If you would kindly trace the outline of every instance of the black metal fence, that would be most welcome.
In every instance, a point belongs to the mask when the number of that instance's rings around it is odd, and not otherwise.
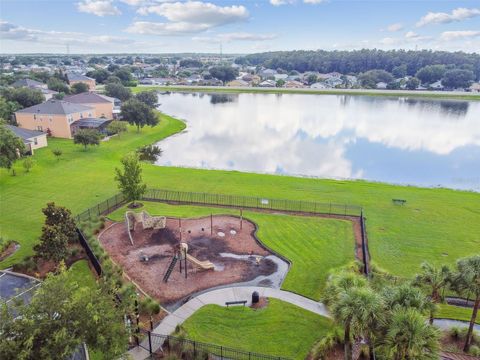
[[[367,237],[365,219],[364,215],[362,210],[360,217],[361,234],[362,240],[362,251],[364,270],[364,274],[368,276],[369,274],[369,254],[367,241]]]
[[[214,344],[201,342],[183,338],[166,335],[155,334],[147,331],[147,344],[144,348],[150,352],[150,354],[166,352],[175,354],[186,360],[215,358],[219,359],[242,360],[287,360],[287,358],[276,356],[261,354]]]
[[[88,257],[98,276],[102,276],[102,268],[100,262],[94,253],[89,244],[85,236],[82,231],[78,228],[77,227],[77,232],[79,241],[81,245],[84,249]]]
[[[89,220],[105,214],[109,213],[125,204],[125,197],[121,193],[107,199],[104,201],[84,211],[76,216],[75,219],[78,222]]]
[[[326,203],[307,201],[280,199],[274,199],[263,197],[256,197],[237,195],[232,195],[177,191],[154,189],[149,189],[143,197],[143,200],[156,201],[161,201],[192,204],[222,206],[272,210],[318,214],[322,214],[360,216],[362,209],[360,206],[344,204]]]

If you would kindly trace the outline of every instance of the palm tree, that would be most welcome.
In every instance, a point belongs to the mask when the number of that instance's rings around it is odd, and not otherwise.
[[[422,272],[416,275],[414,282],[417,285],[422,285],[426,286],[430,288],[431,297],[432,301],[436,303],[440,302],[442,296],[441,295],[442,290],[446,287],[449,281],[450,277],[450,271],[449,267],[445,265],[438,267],[427,262],[423,262],[421,266]]]
[[[335,321],[343,326],[344,330],[345,360],[352,360],[352,338],[356,335],[363,335],[371,338],[373,333],[372,329],[375,323],[379,322],[382,311],[382,302],[381,297],[367,287],[351,287],[340,294],[337,301],[333,304],[332,311]]]
[[[464,258],[457,261],[457,271],[453,278],[453,282],[456,291],[460,294],[469,293],[475,295],[475,301],[464,347],[465,352],[469,351],[472,340],[474,326],[480,304],[480,255],[476,255],[470,257]]]
[[[439,343],[440,333],[438,329],[426,323],[425,318],[418,310],[411,308],[404,308],[398,307],[392,312],[387,325],[387,330],[381,347],[384,351],[387,358],[395,360],[437,360],[439,356]]]
[[[349,289],[354,288],[366,287],[368,283],[365,277],[359,275],[349,271],[343,270],[336,273],[331,274],[327,282],[322,300],[324,304],[328,306],[334,304],[339,298],[340,294],[341,294]]]

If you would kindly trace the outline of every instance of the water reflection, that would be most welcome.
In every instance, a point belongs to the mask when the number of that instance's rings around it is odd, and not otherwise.
[[[189,126],[185,133],[162,141],[163,155],[157,163],[163,165],[198,167],[325,177],[356,178],[431,186],[441,185],[457,188],[480,190],[480,158],[480,103],[474,102],[356,96],[272,94],[186,94],[173,93],[160,95],[160,110],[186,120]]]

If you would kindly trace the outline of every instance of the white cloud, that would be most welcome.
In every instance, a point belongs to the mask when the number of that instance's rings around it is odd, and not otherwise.
[[[169,22],[156,22],[136,21],[126,29],[127,32],[140,34],[163,35],[182,35],[205,31],[211,28],[233,23],[244,21],[248,19],[249,13],[245,7],[236,5],[222,7],[211,3],[206,3],[198,1],[191,1],[183,3],[179,2],[171,3],[165,3],[154,5],[145,6],[138,9],[138,12],[143,15],[152,14],[156,14],[169,20]]]
[[[77,3],[77,9],[81,12],[93,14],[97,16],[119,15],[121,14],[120,10],[113,4],[112,0],[85,0],[82,2]]]
[[[279,6],[289,4],[291,4],[295,2],[295,0],[270,0],[270,4],[274,6]]]
[[[477,37],[480,37],[480,31],[446,31],[441,34],[440,39],[446,41],[451,41],[458,40],[469,39]]]
[[[396,23],[392,24],[387,27],[387,31],[392,32],[396,32],[402,30],[404,28],[403,24],[399,23]]]
[[[217,43],[237,41],[265,41],[274,39],[278,36],[275,34],[258,34],[242,32],[238,32],[234,33],[229,33],[219,34],[215,36],[211,37],[195,37],[191,40],[197,41]]]
[[[476,8],[469,9],[465,8],[458,8],[449,13],[437,12],[439,13],[429,12],[419,20],[416,25],[418,27],[424,26],[430,24],[438,24],[456,22],[464,20],[478,16],[480,16],[480,9]]]
[[[184,22],[163,23],[142,21],[135,22],[126,29],[126,32],[137,34],[142,34],[166,36],[183,35],[195,33],[207,30],[211,27],[206,24],[195,24]]]
[[[220,6],[210,3],[206,3],[198,1],[191,1],[187,2],[163,3],[164,4],[143,7],[139,9],[139,13],[143,15],[153,13],[164,17],[173,22],[184,22],[200,24],[206,24],[211,26],[215,26],[242,21],[245,21],[249,15],[248,11],[243,5]]]
[[[90,48],[108,45],[119,46],[127,46],[135,43],[135,40],[122,37],[107,35],[91,35],[83,33],[75,32],[47,31],[22,27],[5,21],[0,21],[0,37],[4,40],[13,40],[27,42],[33,42],[41,44],[53,44],[83,46]]]
[[[318,4],[326,2],[326,0],[303,0],[304,3],[309,4]]]

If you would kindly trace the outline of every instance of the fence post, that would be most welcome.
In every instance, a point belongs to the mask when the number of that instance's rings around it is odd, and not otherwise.
[[[223,348],[224,347],[220,346],[221,354],[221,360],[223,360]]]
[[[149,347],[149,351],[150,355],[153,353],[152,348],[151,333],[152,332],[148,331],[148,335]]]
[[[193,355],[195,359],[196,353],[196,341],[193,341]]]
[[[109,202],[109,199],[107,199],[107,213],[110,209]]]

